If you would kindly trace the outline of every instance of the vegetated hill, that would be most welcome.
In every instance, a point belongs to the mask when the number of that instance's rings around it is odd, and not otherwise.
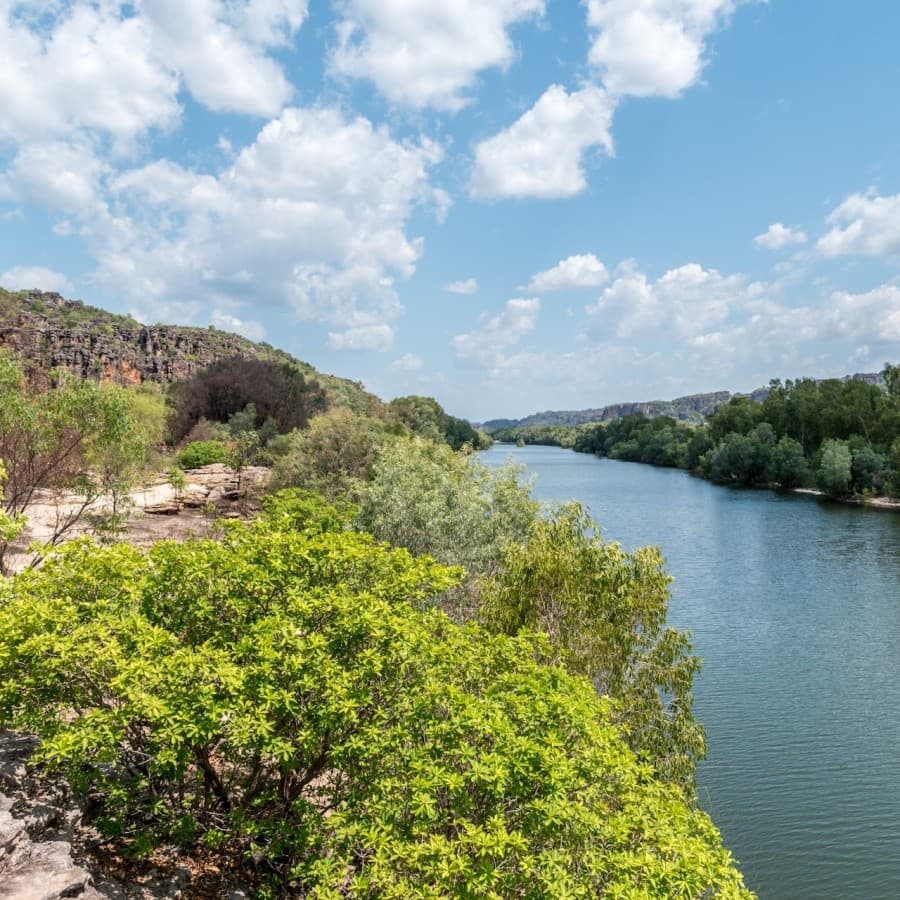
[[[547,411],[534,414],[519,420],[497,419],[482,423],[482,429],[489,433],[506,428],[530,426],[575,426],[586,423],[607,421],[631,414],[641,413],[648,417],[667,415],[683,421],[700,421],[719,406],[727,402],[732,395],[727,390],[681,397],[670,401],[653,401],[612,404],[604,407],[573,411]]]
[[[494,419],[481,424],[481,429],[489,434],[504,429],[531,426],[575,426],[587,423],[610,421],[627,415],[642,414],[647,417],[669,416],[681,421],[699,423],[719,407],[727,403],[732,397],[747,396],[758,402],[764,401],[769,393],[769,387],[761,387],[748,394],[743,394],[720,391],[685,396],[669,401],[651,401],[614,404],[599,408],[570,411],[547,411],[530,415],[521,419]],[[879,373],[857,373],[843,378],[863,381],[869,384],[883,385],[883,376]]]
[[[184,380],[217,360],[237,356],[288,363],[298,368],[303,374],[319,381],[332,403],[370,414],[382,405],[378,398],[364,390],[361,384],[318,372],[311,366],[272,346],[213,328],[161,325],[145,326],[129,316],[118,315],[77,301],[68,300],[55,293],[32,291],[8,292],[0,287],[0,347],[17,351],[35,378],[46,378],[51,369],[66,371],[80,377],[122,384],[137,384],[149,381],[163,384]]]

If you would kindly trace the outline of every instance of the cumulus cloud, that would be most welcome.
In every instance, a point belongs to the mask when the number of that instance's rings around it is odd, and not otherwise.
[[[550,269],[535,274],[524,290],[535,293],[559,291],[572,289],[597,287],[605,283],[609,278],[609,274],[604,264],[593,254],[579,254],[567,257]]]
[[[331,349],[343,351],[370,351],[385,352],[391,348],[394,338],[394,330],[391,326],[384,324],[350,328],[337,332],[330,332],[328,338],[328,345]]]
[[[736,5],[735,0],[587,0],[587,21],[594,35],[588,59],[611,94],[617,95],[675,97],[698,80],[706,63],[705,44],[707,37],[725,22]]]
[[[183,85],[198,102],[214,110],[270,116],[277,114],[290,98],[293,91],[279,63],[268,54],[288,41],[305,19],[307,0],[143,0],[139,3],[78,1],[48,4],[0,3],[0,138],[15,143],[56,140],[77,134],[110,141],[116,151],[129,150],[140,136],[151,129],[170,129],[181,117],[178,93]]]
[[[90,141],[75,138],[65,140],[31,142],[19,149],[5,171],[0,172],[0,197],[18,203],[35,205],[66,212],[83,211],[96,205],[101,180],[110,167],[97,156]]]
[[[470,295],[476,293],[478,289],[478,281],[474,278],[469,278],[464,280],[454,281],[444,286],[443,290],[449,293],[461,295]]]
[[[765,232],[755,237],[753,242],[758,246],[775,251],[794,245],[801,245],[807,242],[807,235],[803,230],[778,223],[773,223]]]
[[[141,16],[124,16],[121,4],[77,2],[66,6],[46,5],[43,13],[50,21],[37,22],[13,4],[0,5],[0,58],[3,62],[0,83],[0,137],[15,142],[53,139],[88,128],[107,135],[119,143],[128,143],[148,128],[165,128],[175,123],[181,111],[177,99],[179,80],[173,68],[155,52],[150,26]]]
[[[856,254],[872,256],[892,256],[900,254],[900,194],[883,197],[872,191],[865,194],[854,194],[845,199],[825,220],[832,228],[818,241],[817,248],[822,254],[830,257],[849,254]]]
[[[65,275],[49,268],[38,266],[16,266],[0,274],[0,285],[12,291],[35,289],[63,294],[71,296],[74,290],[73,285]]]
[[[867,292],[857,294],[841,291],[833,292],[824,311],[823,320],[832,332],[858,343],[863,342],[878,344],[900,342],[900,287],[894,284],[885,284]]]
[[[359,331],[388,323],[402,312],[394,282],[410,276],[422,251],[422,240],[406,235],[406,223],[414,207],[433,198],[427,174],[442,152],[430,141],[400,143],[364,118],[347,119],[336,110],[324,108],[290,108],[262,128],[255,140],[215,173],[203,173],[163,159],[108,179],[109,207],[83,223],[99,260],[98,280],[142,303],[183,295],[224,309],[223,297],[233,304],[290,304],[299,316],[341,326],[330,343],[343,349],[386,343],[390,329]]]
[[[303,23],[307,12],[307,0],[247,0],[235,3],[222,0],[142,0],[140,9],[151,30],[156,52],[176,68],[188,89],[197,101],[211,109],[268,116],[277,114],[290,99],[293,91],[280,65],[267,54],[269,50],[285,44]]]
[[[475,166],[470,187],[475,196],[490,198],[513,197],[560,198],[576,195],[587,186],[582,163],[587,150],[598,146],[610,155],[614,150],[609,130],[615,105],[601,88],[591,85],[569,94],[561,85],[551,85],[532,107],[507,129],[477,145]]]
[[[412,353],[406,353],[394,360],[391,364],[391,370],[401,372],[408,372],[417,371],[423,368],[424,362],[420,356]]]
[[[596,302],[586,307],[586,334],[600,340],[629,337],[646,332],[666,332],[688,337],[702,333],[727,319],[731,311],[740,309],[764,292],[764,286],[757,283],[748,284],[742,275],[723,275],[714,269],[706,269],[693,262],[668,271],[656,281],[651,281],[630,262],[619,267],[616,278],[602,293]]]
[[[483,316],[477,329],[454,337],[452,343],[457,359],[461,364],[476,368],[492,369],[502,364],[506,359],[503,351],[516,344],[535,327],[540,309],[540,300],[533,298],[515,298],[507,301],[504,310],[495,316]]]
[[[344,75],[372,80],[380,92],[392,102],[417,108],[430,107],[453,111],[469,103],[468,92],[473,86],[480,71],[487,68],[509,66],[515,52],[507,30],[512,24],[543,14],[546,0],[456,0],[452,3],[437,3],[432,0],[343,0],[337,4],[342,17],[338,25],[338,42],[331,60],[333,70]]]

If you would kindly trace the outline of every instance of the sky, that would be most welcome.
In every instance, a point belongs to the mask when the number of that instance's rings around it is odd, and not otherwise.
[[[413,393],[435,396],[449,412],[477,421],[725,389],[747,391],[778,378],[838,376],[900,362],[900,64],[896,51],[900,4],[881,0],[331,0],[22,0],[0,0],[0,286],[52,290],[150,323],[208,324],[269,342],[324,370],[359,381],[385,399]]]

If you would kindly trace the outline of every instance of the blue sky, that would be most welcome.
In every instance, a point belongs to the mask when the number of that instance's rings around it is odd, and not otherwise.
[[[381,396],[431,393],[452,412],[476,420],[721,389],[748,390],[777,378],[871,371],[900,358],[900,117],[898,113],[900,4],[768,0],[200,0],[0,1],[0,285],[54,290],[146,321],[211,324],[271,342],[323,369],[361,381]]]

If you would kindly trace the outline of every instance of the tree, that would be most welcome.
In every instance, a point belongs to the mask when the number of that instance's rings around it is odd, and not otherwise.
[[[497,564],[503,544],[526,533],[537,512],[537,505],[530,496],[530,488],[520,482],[521,469],[510,467],[493,472],[463,453],[454,453],[449,447],[414,438],[392,441],[381,448],[375,466],[373,480],[361,502],[358,525],[380,539],[407,548],[415,554],[427,553],[444,563],[461,565],[474,574],[483,573]]]
[[[125,544],[102,549],[76,541],[38,570],[18,577],[0,599],[0,726],[30,731],[42,739],[35,759],[67,776],[73,789],[99,809],[94,822],[108,841],[128,834],[131,850],[148,853],[165,843],[218,848],[222,854],[256,856],[259,886],[271,896],[494,897],[693,896],[750,897],[713,824],[674,787],[660,783],[628,750],[612,720],[610,701],[598,698],[588,682],[538,661],[550,653],[544,641],[457,627],[423,602],[458,577],[453,571],[350,532],[322,530],[323,515],[289,517],[295,529],[266,516],[253,525],[232,525],[222,542],[157,543],[147,554]]]
[[[103,497],[106,502],[95,522],[95,528],[108,530],[116,524],[137,474],[147,465],[158,435],[148,424],[148,411],[135,403],[136,395],[118,386],[68,379],[52,390],[36,391],[26,383],[20,362],[8,353],[0,352],[0,456],[7,470],[2,502],[6,515],[14,519],[26,515],[42,489],[68,490],[77,501],[60,507],[46,544],[53,546],[61,541],[88,513],[93,504]],[[4,571],[9,539],[0,540],[0,571]]]
[[[598,693],[615,699],[617,720],[623,724],[629,744],[641,759],[649,760],[662,778],[691,792],[697,761],[706,754],[703,730],[693,717],[691,685],[701,661],[690,653],[689,635],[665,626],[671,578],[665,573],[662,558],[656,548],[642,548],[629,555],[617,544],[603,541],[590,518],[577,503],[560,510],[554,518],[535,521],[524,543],[506,545],[499,571],[482,584],[481,622],[493,632],[514,635],[525,629],[547,633],[557,661],[573,673],[590,677]]]
[[[342,497],[357,501],[364,489],[363,484],[372,478],[377,448],[383,429],[382,423],[368,417],[355,414],[344,408],[336,407],[312,419],[307,430],[294,432],[290,437],[286,454],[275,462],[271,483],[277,487],[301,487],[316,491],[332,500]]]
[[[829,439],[823,443],[820,454],[820,462],[817,475],[817,482],[823,492],[832,497],[841,497],[846,496],[850,489],[852,481],[852,458],[849,446],[845,440]]]
[[[255,416],[253,427],[259,430],[269,418],[274,421],[280,433],[286,433],[296,428],[304,428],[311,416],[326,409],[327,403],[325,392],[316,380],[308,380],[295,366],[267,361],[234,357],[217,361],[185,382],[173,388],[175,408],[170,425],[172,440],[181,441],[202,418],[223,424],[252,405]]]
[[[801,444],[792,438],[785,436],[779,440],[773,452],[772,467],[772,475],[775,481],[784,488],[789,489],[801,486],[807,483],[810,478],[810,469]]]

